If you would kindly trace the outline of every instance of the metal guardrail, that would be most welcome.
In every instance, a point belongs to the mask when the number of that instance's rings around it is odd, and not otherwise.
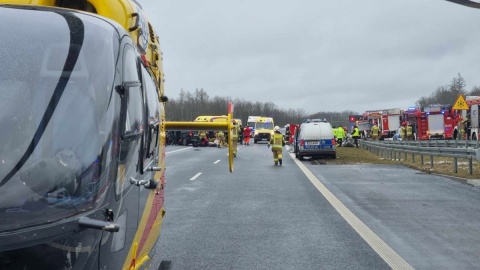
[[[384,144],[405,145],[413,146],[436,147],[442,147],[467,148],[471,148],[476,149],[480,148],[480,141],[462,140],[427,140],[405,141],[397,140],[399,141],[388,140],[383,141],[377,141]]]
[[[415,164],[415,156],[420,156],[421,164],[424,165],[424,156],[430,156],[430,165],[433,169],[433,156],[453,158],[453,171],[458,174],[458,159],[467,159],[469,166],[469,174],[473,175],[473,160],[480,160],[480,149],[478,141],[397,141],[373,141],[359,140],[362,147],[375,154],[384,158],[388,158],[394,160],[401,160],[401,155],[404,154],[404,160],[407,160],[407,155],[411,153],[412,160]]]

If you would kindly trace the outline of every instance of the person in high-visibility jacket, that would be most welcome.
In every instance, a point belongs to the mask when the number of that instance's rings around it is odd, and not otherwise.
[[[280,131],[278,126],[274,126],[274,133],[270,139],[269,144],[268,142],[268,147],[272,146],[273,157],[274,161],[274,165],[282,165],[282,161],[283,155],[282,156],[283,146],[285,146],[285,140],[283,135]]]
[[[407,140],[412,140],[413,138],[413,128],[411,124],[409,123],[408,122],[406,129],[406,134]]]
[[[337,129],[336,135],[337,145],[340,146],[342,145],[343,139],[345,136],[345,132],[342,126],[339,126]]]
[[[337,137],[337,129],[334,125],[332,128],[334,138],[336,139]]]
[[[218,131],[217,135],[217,139],[219,143],[218,144],[218,148],[220,148],[224,146],[225,144],[225,135],[223,131]]]
[[[405,124],[404,122],[400,128],[400,134],[401,140],[407,140],[407,137]]]
[[[358,140],[360,137],[360,132],[357,126],[355,125],[353,129],[351,134],[353,139],[354,139],[354,143],[358,149]]]
[[[371,129],[371,134],[372,140],[378,140],[379,136],[379,128],[375,122]]]

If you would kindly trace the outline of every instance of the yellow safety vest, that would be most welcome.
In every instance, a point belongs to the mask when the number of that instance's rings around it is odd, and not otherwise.
[[[354,128],[354,132],[353,132],[352,136],[359,136],[359,129],[358,128]]]
[[[373,126],[372,129],[372,136],[378,136],[379,132],[379,127],[377,126]]]
[[[344,131],[342,127],[339,127],[337,130],[337,138],[339,139],[343,139],[344,137]]]

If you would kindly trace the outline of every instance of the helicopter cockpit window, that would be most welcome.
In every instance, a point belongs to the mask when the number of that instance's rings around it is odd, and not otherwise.
[[[158,96],[157,88],[152,78],[146,69],[142,65],[142,82],[144,89],[146,101],[147,109],[146,107],[147,118],[148,132],[145,137],[146,145],[149,149],[146,149],[146,158],[149,158],[156,151],[154,151],[158,144],[158,138],[160,118],[160,107]]]
[[[109,27],[93,22],[90,16],[82,15],[82,21],[76,16],[58,14],[52,17],[50,12],[41,12],[28,20],[13,20],[22,11],[5,9],[2,17],[18,22],[2,29],[2,34],[10,38],[0,40],[0,126],[9,128],[0,128],[0,232],[51,222],[78,214],[93,207],[103,199],[106,173],[101,170],[107,166],[107,154],[110,146],[107,128],[113,126],[113,109],[108,106],[115,74],[115,55],[118,55],[118,34]],[[51,22],[51,27],[30,31],[37,20]],[[69,28],[75,24],[76,32]]]
[[[137,67],[137,55],[135,50],[129,45],[127,45],[125,51],[124,80],[127,87],[126,99],[126,110],[125,121],[124,134],[128,136],[129,135],[137,135],[143,133],[144,126],[143,117],[143,99],[138,71],[136,67]],[[135,84],[136,81],[139,84]]]

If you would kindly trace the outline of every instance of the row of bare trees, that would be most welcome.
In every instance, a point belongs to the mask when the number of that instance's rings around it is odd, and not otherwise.
[[[204,89],[197,89],[192,93],[182,89],[179,94],[178,98],[169,100],[166,105],[167,111],[167,121],[192,121],[197,117],[201,115],[225,115],[227,112],[227,105],[230,100],[234,105],[234,118],[240,118],[245,125],[249,115],[253,115],[273,117],[277,125],[282,126],[292,123],[300,123],[309,118],[316,118],[325,119],[336,126],[340,125],[344,126],[348,126],[348,116],[355,113],[351,111],[337,112],[321,112],[309,115],[302,109],[281,109],[275,104],[271,102],[262,103],[257,101],[253,102],[242,99],[232,99],[228,97],[220,97],[216,96],[211,98]]]
[[[291,123],[302,123],[306,118],[325,119],[330,122],[334,126],[349,126],[348,116],[360,113],[352,111],[334,112],[319,112],[312,114],[308,114],[302,109],[282,109],[272,102],[254,102],[241,99],[233,99],[229,97],[222,97],[216,96],[211,98],[203,88],[196,90],[192,93],[182,89],[179,94],[178,98],[170,99],[167,103],[167,121],[193,121],[197,116],[204,115],[225,115],[227,112],[227,105],[230,100],[234,105],[234,117],[242,120],[245,125],[248,116],[253,115],[266,116],[273,117],[277,125],[282,126]],[[428,97],[422,97],[417,101],[417,105],[422,108],[432,104],[449,104],[453,105],[460,94],[467,95],[480,95],[480,87],[474,86],[470,91],[466,91],[466,82],[459,73],[458,76],[453,78],[449,85],[440,86]]]

